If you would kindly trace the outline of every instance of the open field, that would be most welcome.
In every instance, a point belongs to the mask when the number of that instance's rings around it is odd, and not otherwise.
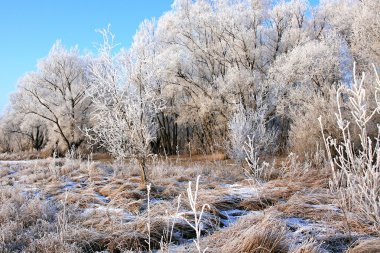
[[[352,213],[343,212],[336,197],[329,192],[328,185],[329,175],[323,164],[303,163],[290,157],[274,164],[267,181],[259,182],[245,175],[243,167],[226,160],[215,160],[219,157],[205,157],[188,161],[184,158],[152,161],[149,166],[150,192],[140,182],[139,169],[133,164],[122,165],[108,162],[81,161],[72,159],[49,159],[30,161],[0,161],[0,252],[127,252],[131,251],[198,252],[195,244],[196,232],[191,226],[194,222],[194,214],[189,203],[187,188],[190,180],[194,194],[196,177],[200,175],[196,207],[198,218],[203,205],[207,203],[199,225],[200,232],[199,247],[207,252],[347,252],[378,252],[380,248],[379,232]]]

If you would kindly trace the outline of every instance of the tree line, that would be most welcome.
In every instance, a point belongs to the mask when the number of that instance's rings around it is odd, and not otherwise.
[[[278,1],[260,0],[174,0],[171,9],[157,20],[146,20],[140,25],[129,49],[119,48],[115,37],[109,29],[100,30],[103,40],[98,46],[96,54],[81,54],[77,47],[65,48],[59,40],[55,43],[46,57],[38,62],[37,69],[24,75],[19,81],[17,91],[11,95],[9,108],[0,120],[0,152],[13,152],[33,150],[63,153],[70,149],[81,150],[106,151],[118,158],[137,158],[143,170],[147,156],[153,154],[171,155],[181,153],[202,153],[223,152],[236,159],[243,159],[248,141],[258,154],[293,151],[298,152],[310,151],[322,142],[317,117],[323,114],[326,135],[339,136],[339,129],[335,127],[336,91],[340,85],[349,85],[352,75],[352,67],[355,61],[357,72],[367,71],[372,65],[380,66],[380,2],[376,0],[345,0],[323,1],[317,6],[311,6],[307,0]],[[375,77],[368,76],[369,83]]]

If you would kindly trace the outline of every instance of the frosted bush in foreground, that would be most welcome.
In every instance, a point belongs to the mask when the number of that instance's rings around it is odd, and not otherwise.
[[[360,216],[371,223],[375,228],[380,229],[380,150],[379,143],[380,127],[378,124],[378,136],[376,137],[369,135],[369,124],[379,112],[380,108],[380,101],[377,94],[380,90],[380,81],[375,68],[375,85],[370,85],[368,94],[366,96],[365,83],[365,75],[363,74],[360,80],[354,75],[354,82],[351,88],[342,87],[338,89],[337,95],[338,111],[336,115],[338,126],[343,136],[343,140],[341,142],[330,137],[325,137],[322,131],[332,171],[332,178],[330,182],[330,186],[331,190],[338,193],[340,197],[341,205],[344,210],[354,211]],[[351,109],[351,113],[354,121],[350,122],[343,118],[341,107],[341,96],[346,96]],[[357,129],[360,140],[359,145],[354,146],[351,124]],[[377,107],[371,111],[369,96],[372,91],[375,95]],[[319,118],[320,124],[322,129],[321,117]],[[332,149],[336,154],[333,158]]]

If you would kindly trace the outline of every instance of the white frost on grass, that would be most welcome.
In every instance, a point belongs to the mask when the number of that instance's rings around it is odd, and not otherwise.
[[[95,196],[101,201],[105,203],[109,203],[110,201],[110,199],[108,197],[104,196],[97,192],[95,192]]]
[[[125,209],[119,208],[110,207],[94,204],[92,207],[84,208],[82,214],[83,216],[88,217],[96,213],[106,214],[110,216],[116,216],[121,218],[125,221],[130,221],[136,218],[136,216],[129,212],[124,210]]]
[[[223,187],[227,189],[227,192],[225,192],[229,195],[241,197],[241,198],[245,198],[259,195],[259,193],[258,189],[253,187],[254,186],[245,186],[238,184],[231,184],[233,185],[228,184],[224,184]]]
[[[36,159],[32,160],[14,160],[16,161],[8,160],[10,161],[6,160],[0,160],[0,166],[3,165],[12,165],[23,164],[36,163],[42,161],[41,159]]]
[[[322,205],[323,204],[319,205],[306,205],[312,208],[324,210],[329,211],[337,212],[341,212],[341,209],[336,206],[332,204],[328,204]]]
[[[70,190],[80,187],[79,184],[73,181],[69,180],[65,180],[65,185],[63,187],[64,190]]]
[[[345,234],[337,228],[335,228],[328,223],[323,221],[319,221],[317,222],[307,219],[296,217],[285,218],[284,220],[287,226],[291,232],[291,237],[295,242],[296,244],[300,244],[309,239],[313,238],[319,241],[323,241],[323,238],[328,238],[332,236],[342,236]]]
[[[236,222],[241,216],[250,215],[261,215],[264,213],[261,211],[250,211],[235,209],[231,209],[233,210],[227,210],[219,212],[227,218],[225,219],[221,219],[221,223],[222,223],[224,227],[228,226]]]

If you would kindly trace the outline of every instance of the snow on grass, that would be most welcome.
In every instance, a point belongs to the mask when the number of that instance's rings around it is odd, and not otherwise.
[[[108,203],[110,202],[110,199],[108,197],[104,196],[97,192],[95,192],[95,195],[101,202]]]
[[[292,236],[296,241],[297,243],[301,243],[308,239],[312,237],[315,238],[320,235],[329,232],[333,234],[338,232],[328,227],[327,224],[318,222],[314,222],[308,219],[305,219],[297,217],[291,217],[284,219],[284,220],[286,224],[290,231],[293,231]],[[327,230],[331,230],[332,231],[327,231]]]
[[[306,204],[306,206],[308,206],[312,208],[324,210],[328,211],[341,212],[341,209],[336,206],[332,204],[328,204],[322,205],[323,204],[315,205],[310,205]]]
[[[79,184],[73,181],[67,180],[65,180],[65,185],[63,185],[62,189],[65,190],[70,190],[80,187]]]
[[[10,165],[25,164],[29,164],[36,163],[41,161],[41,159],[36,159],[34,160],[14,160],[16,161],[8,160],[10,161],[6,160],[0,160],[0,166],[3,165]]]
[[[225,184],[221,186],[227,190],[226,193],[229,195],[238,196],[236,197],[246,198],[259,195],[259,193],[258,189],[252,186],[246,186],[239,184]]]
[[[123,221],[125,221],[125,222],[134,220],[136,217],[136,216],[129,212],[121,208],[117,208],[94,204],[92,207],[84,208],[82,214],[84,217],[88,217],[91,216],[96,213],[107,214],[109,217],[110,215],[115,216],[122,217]]]
[[[241,217],[249,214],[250,215],[261,215],[264,213],[261,211],[250,211],[235,209],[230,210],[220,211],[221,214],[226,217],[225,219],[221,219],[221,223],[222,223],[224,227],[228,226],[234,223]]]

